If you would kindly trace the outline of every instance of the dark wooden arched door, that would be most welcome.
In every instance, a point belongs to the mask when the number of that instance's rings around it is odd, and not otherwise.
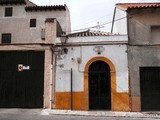
[[[108,64],[102,61],[96,61],[92,63],[89,68],[89,109],[92,110],[111,110],[111,91],[110,74],[110,68]]]

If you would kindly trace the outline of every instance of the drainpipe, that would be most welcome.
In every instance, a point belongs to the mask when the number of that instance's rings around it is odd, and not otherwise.
[[[52,94],[53,90],[53,74],[52,76],[53,70],[53,64],[51,64],[50,73],[50,109],[52,109],[52,101],[53,101],[52,99],[53,95],[52,97],[53,92]]]
[[[55,65],[53,67],[54,61],[56,61],[56,56],[55,56],[55,60],[53,60],[54,59],[54,52],[53,49],[51,48],[51,51],[52,51],[52,57],[51,57],[51,66],[50,66],[50,109],[52,109],[52,103],[53,103],[53,86],[54,84],[53,84],[53,72],[55,72]],[[54,81],[55,81],[55,74],[54,74]],[[54,67],[54,68],[53,68]],[[54,71],[53,71],[54,70]]]
[[[57,55],[55,53],[54,64],[54,84],[53,82],[54,86],[54,89],[52,89],[54,94],[54,108],[55,106],[55,91],[56,79],[56,72],[57,60]],[[53,100],[53,97],[52,98]]]
[[[71,67],[71,75],[70,88],[71,86],[70,91],[70,110],[73,110],[73,98],[72,100],[73,96],[73,93],[72,95],[73,91],[73,72]]]

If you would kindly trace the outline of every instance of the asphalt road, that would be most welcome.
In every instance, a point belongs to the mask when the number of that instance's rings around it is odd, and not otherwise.
[[[155,120],[157,119],[145,118],[132,118],[116,117],[101,117],[85,116],[74,116],[66,115],[68,116],[63,115],[59,116],[61,115],[52,115],[50,116],[46,115],[48,116],[38,115],[27,115],[11,114],[0,114],[0,120]]]
[[[29,110],[21,109],[23,110],[9,109],[0,109],[0,120],[157,120],[159,119],[147,118],[137,118],[121,117],[105,117],[89,116],[82,116],[66,115],[41,115],[41,110]]]

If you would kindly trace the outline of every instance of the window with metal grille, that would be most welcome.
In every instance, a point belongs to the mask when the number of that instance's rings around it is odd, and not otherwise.
[[[5,8],[5,17],[9,17],[12,16],[12,11],[13,13],[12,7],[9,7]]]
[[[36,27],[36,19],[30,19],[30,27]]]
[[[2,37],[1,42],[4,43],[11,43],[11,34],[9,33],[4,33],[6,34],[2,34]]]

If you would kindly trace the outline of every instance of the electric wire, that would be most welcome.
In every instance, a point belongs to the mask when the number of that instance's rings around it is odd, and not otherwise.
[[[95,25],[95,26],[83,28],[81,29],[73,30],[72,32],[76,31],[80,31],[89,29],[93,28],[97,28],[97,25]],[[113,21],[111,21],[104,23],[99,25],[99,26],[103,26],[109,24],[111,24]],[[122,17],[118,19],[114,20],[115,22],[118,21],[119,21],[126,18],[127,16],[123,17]]]
[[[73,29],[79,27],[86,25],[90,23],[92,23],[98,20],[102,20],[100,19],[107,17],[105,16],[109,16],[113,14],[111,13],[109,14],[107,14],[99,18],[97,18],[88,22],[85,23],[77,26],[75,27],[73,27]]]
[[[72,30],[73,33],[79,31],[89,30],[89,29],[93,28],[97,28],[97,25],[93,26],[80,29],[74,30]],[[129,19],[133,19],[136,23],[143,25],[136,20],[132,18],[132,15],[136,15],[137,14],[133,14],[131,15],[127,14]],[[99,24],[99,26],[103,26],[108,24],[112,24],[113,20],[102,24]],[[114,20],[114,22],[116,22],[124,19],[128,17],[126,16],[124,17],[122,17],[118,19]],[[141,1],[143,2],[144,0]],[[159,16],[159,15],[158,14],[158,16]],[[160,1],[160,0],[159,0],[159,1]]]
[[[140,3],[144,1],[146,0],[141,0]]]
[[[83,31],[83,30],[88,30],[93,28],[97,28],[99,26],[100,28],[101,26],[108,25],[108,24],[111,24],[113,21],[106,22],[107,23],[99,24],[99,25],[95,25],[96,26],[86,27],[86,28],[82,28],[82,29],[75,29],[75,30],[73,30],[71,32]],[[114,22],[124,19],[128,16],[124,17],[114,20]],[[88,22],[76,27],[77,27],[83,26],[91,22]],[[141,0],[139,3],[144,2],[145,0]],[[105,17],[105,16],[108,16],[106,15],[101,18]],[[157,0],[157,1],[160,1],[160,0]],[[93,21],[96,21],[96,20],[93,20]],[[91,21],[92,22],[92,21]]]

